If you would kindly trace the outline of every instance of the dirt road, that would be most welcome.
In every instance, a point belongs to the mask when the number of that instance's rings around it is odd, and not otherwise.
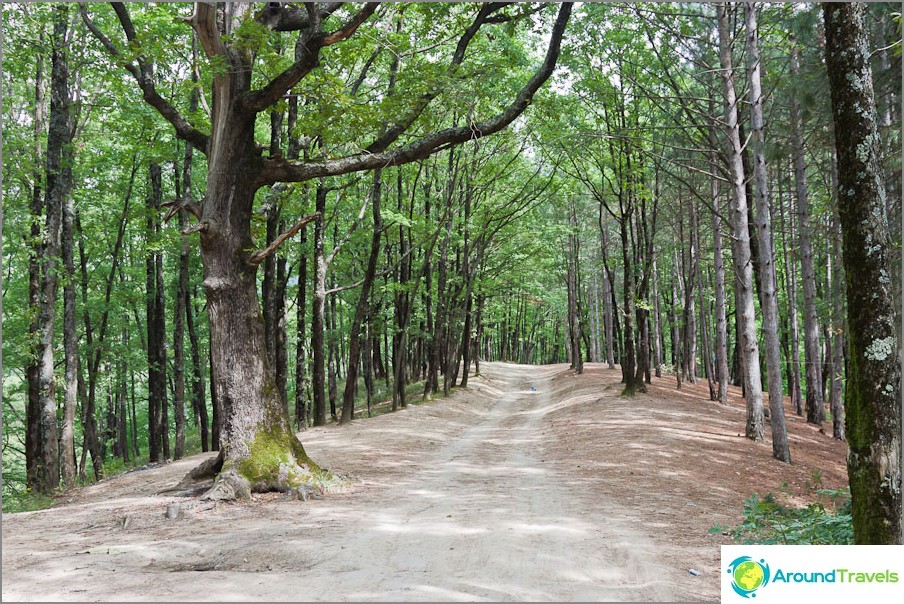
[[[718,539],[705,533],[712,524],[734,521],[749,485],[733,485],[733,474],[717,484],[703,471],[699,481],[688,481],[687,460],[672,454],[679,446],[707,449],[680,434],[670,435],[679,425],[693,432],[680,415],[707,412],[701,401],[679,399],[660,406],[657,392],[627,400],[617,395],[618,372],[591,366],[584,376],[574,376],[565,366],[530,367],[497,363],[482,365],[483,375],[452,397],[344,426],[306,431],[301,437],[312,457],[351,478],[348,490],[308,503],[280,500],[274,493],[244,504],[217,504],[153,494],[177,482],[202,456],[108,480],[76,493],[67,504],[50,510],[3,516],[3,599],[22,600],[631,600],[718,599]],[[741,408],[712,410],[711,445],[733,451],[744,442],[733,434]],[[788,475],[772,469],[766,446],[749,443],[759,474],[748,466],[754,485]],[[182,513],[173,521],[163,517],[167,505],[179,501]],[[830,443],[818,454],[823,461],[836,453]],[[828,483],[838,468],[825,466],[823,475]],[[695,577],[686,572],[693,566],[702,573]],[[667,422],[656,414],[679,415]],[[813,432],[792,437],[792,445]]]

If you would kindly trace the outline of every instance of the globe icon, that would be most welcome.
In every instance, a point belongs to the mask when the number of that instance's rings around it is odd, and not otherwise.
[[[763,569],[760,564],[752,560],[749,560],[737,565],[734,570],[733,576],[735,584],[745,591],[752,592],[762,585],[765,577]]]

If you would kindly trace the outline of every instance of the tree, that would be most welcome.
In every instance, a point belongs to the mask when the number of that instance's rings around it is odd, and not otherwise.
[[[37,427],[34,431],[36,435],[35,488],[49,494],[59,485],[60,468],[54,373],[54,338],[58,279],[56,263],[60,253],[60,240],[63,209],[71,192],[71,134],[68,53],[68,8],[64,3],[53,10],[52,59],[49,123],[45,173],[46,192],[45,197],[46,229],[44,235],[39,319],[40,331],[37,351],[38,369],[38,401],[37,416],[33,418]]]
[[[258,266],[278,245],[255,251],[250,227],[256,191],[278,182],[297,182],[406,163],[426,157],[440,149],[503,130],[523,112],[555,67],[572,5],[564,3],[558,13],[543,63],[506,108],[486,120],[470,120],[467,125],[442,129],[396,147],[391,146],[406,132],[443,88],[436,85],[412,103],[411,109],[389,120],[387,127],[361,153],[301,161],[285,159],[272,149],[266,157],[255,141],[255,118],[276,103],[319,66],[321,50],[348,40],[375,13],[378,4],[370,3],[353,12],[334,30],[326,29],[345,5],[310,3],[302,9],[272,4],[255,15],[252,3],[212,5],[198,2],[189,21],[209,62],[214,66],[210,134],[203,132],[157,92],[152,57],[147,54],[126,5],[115,3],[113,9],[131,50],[127,56],[95,25],[83,7],[84,22],[113,58],[124,64],[142,92],[143,98],[171,124],[178,135],[207,156],[207,192],[199,207],[193,206],[200,222],[188,230],[199,233],[211,331],[212,370],[222,416],[221,455],[211,470],[220,473],[208,496],[218,498],[245,497],[252,491],[285,490],[316,480],[320,470],[294,435],[269,362],[261,324],[256,275]],[[275,76],[263,75],[255,61],[262,27],[280,31],[298,31],[299,57]],[[486,23],[501,20],[503,5],[484,4],[459,40],[449,69],[459,65],[476,34]],[[277,238],[280,243],[289,237],[288,231]]]
[[[820,410],[823,405],[821,382],[822,378],[819,360],[819,331],[816,306],[816,286],[814,270],[813,248],[810,225],[809,202],[806,178],[806,168],[802,127],[802,113],[797,94],[792,90],[790,122],[793,148],[793,161],[797,203],[797,223],[800,247],[801,273],[804,296],[804,332],[806,379],[806,402],[807,422],[820,424]],[[791,44],[790,71],[793,78],[799,76],[799,54],[796,41],[792,36]]]
[[[864,20],[866,9],[863,3],[825,3],[823,7],[826,32],[826,63],[830,85],[838,171],[838,203],[843,245],[848,312],[848,365],[845,395],[846,431],[849,446],[848,463],[855,542],[859,544],[902,544],[901,448],[901,371],[898,356],[900,352],[896,333],[897,319],[888,263],[889,232],[884,185],[879,163],[877,121],[867,33]]]
[[[746,436],[753,440],[764,440],[764,423],[759,351],[754,321],[754,299],[747,197],[742,155],[743,151],[738,123],[738,100],[735,89],[731,54],[728,10],[724,2],[717,6],[718,27],[724,101],[725,125],[728,132],[730,181],[733,199],[731,211],[733,237],[732,241],[733,259],[736,277],[735,289],[738,300],[737,314],[742,350],[742,360],[747,406]]]
[[[760,79],[761,63],[755,6],[747,1],[744,6],[747,43],[751,124],[754,160],[756,231],[758,241],[762,322],[765,346],[769,394],[770,422],[772,431],[773,457],[790,464],[791,459],[785,424],[781,367],[781,356],[778,329],[777,283],[773,248],[772,225],[767,183],[762,88]]]

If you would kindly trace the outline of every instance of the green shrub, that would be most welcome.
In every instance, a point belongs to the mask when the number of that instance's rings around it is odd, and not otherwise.
[[[709,530],[711,534],[720,533],[729,535],[736,541],[745,544],[853,544],[850,493],[846,488],[837,490],[818,489],[811,491],[820,497],[821,501],[812,501],[802,508],[793,508],[780,505],[771,492],[761,499],[754,493],[744,502],[744,521],[736,527],[716,526]]]

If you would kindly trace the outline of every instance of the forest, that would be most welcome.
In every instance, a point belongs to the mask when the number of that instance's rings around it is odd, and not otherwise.
[[[701,413],[742,405],[730,430],[769,453],[778,474],[799,463],[788,431],[810,427],[813,441],[843,448],[854,543],[901,544],[901,13],[895,3],[148,3],[3,3],[2,7],[2,495],[4,512],[42,509],[77,490],[135,469],[157,468],[203,452],[180,485],[208,480],[196,496],[213,501],[251,500],[268,492],[318,496],[341,479],[303,443],[321,427],[341,440],[354,425],[424,404],[443,405],[512,365],[565,366],[567,376],[614,375],[619,398],[641,407],[659,391],[679,399],[699,391]]]

